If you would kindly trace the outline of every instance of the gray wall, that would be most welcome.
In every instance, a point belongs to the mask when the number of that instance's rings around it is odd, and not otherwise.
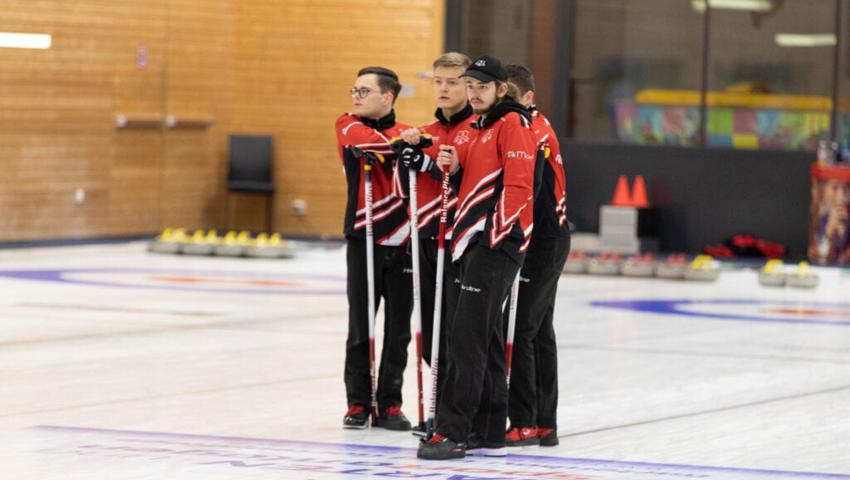
[[[813,154],[808,152],[759,151],[668,147],[641,147],[612,144],[593,144],[570,141],[563,144],[568,180],[568,216],[580,232],[598,232],[598,208],[611,200],[618,174],[627,174],[632,185],[636,173],[645,177],[650,202],[658,208],[658,226],[661,250],[697,253],[706,245],[720,243],[733,234],[745,232],[787,245],[791,258],[802,258],[806,252],[811,183],[810,172]]]

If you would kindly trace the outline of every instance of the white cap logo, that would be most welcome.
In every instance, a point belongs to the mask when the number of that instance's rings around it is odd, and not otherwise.
[[[478,59],[474,64],[475,66],[482,67],[486,66],[486,61],[483,59]]]

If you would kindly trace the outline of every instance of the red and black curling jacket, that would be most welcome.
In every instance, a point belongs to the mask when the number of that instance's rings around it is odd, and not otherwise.
[[[367,151],[382,155],[386,161],[376,164],[372,170],[372,192],[373,204],[372,213],[375,244],[387,246],[396,246],[404,244],[409,237],[409,220],[402,200],[393,190],[393,174],[394,154],[389,146],[389,139],[398,135],[410,126],[395,122],[395,114],[392,110],[387,116],[377,120],[362,118],[349,113],[341,115],[336,121],[336,132],[338,143],[338,151],[347,181],[348,193],[344,224],[344,233],[347,238],[365,238],[366,225],[364,161],[355,157],[349,147],[354,146],[365,152]]]
[[[538,239],[555,239],[570,235],[566,213],[566,178],[565,169],[558,139],[547,118],[533,106],[530,108],[532,119],[532,129],[537,139],[539,149],[548,149],[548,155],[543,162],[538,163],[538,168],[542,167],[542,171],[535,173],[540,180],[535,185],[534,220],[533,236]]]
[[[471,106],[467,104],[465,108],[448,118],[443,115],[442,110],[438,108],[435,113],[436,121],[418,129],[432,136],[432,146],[423,150],[434,162],[429,172],[419,172],[417,176],[417,209],[419,237],[432,239],[438,237],[442,194],[442,172],[436,164],[436,159],[442,145],[453,145],[460,157],[465,156],[468,148],[478,132],[471,124],[478,118],[473,112]],[[407,198],[409,192],[408,169],[397,162],[396,193]],[[447,215],[447,225],[452,225],[458,198],[450,188]]]
[[[512,101],[503,101],[495,106],[486,116],[480,118],[473,125],[479,132],[460,161],[460,170],[452,177],[456,185],[459,176],[458,202],[452,234],[453,261],[458,261],[469,245],[478,243],[492,249],[500,248],[521,264],[530,239],[533,225],[534,170],[538,145],[531,129],[531,117],[527,109]]]

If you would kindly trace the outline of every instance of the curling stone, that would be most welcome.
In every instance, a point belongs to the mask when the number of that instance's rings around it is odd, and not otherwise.
[[[581,274],[586,273],[589,260],[586,252],[582,251],[571,252],[570,253],[563,267],[563,273],[574,274]]]
[[[620,258],[618,253],[609,254],[604,252],[599,255],[588,262],[587,269],[588,273],[596,275],[612,276],[620,274]]]
[[[800,288],[816,288],[819,284],[819,275],[810,269],[808,262],[803,261],[799,263],[797,269],[793,272],[788,274],[786,278],[787,284],[789,287]]]
[[[622,275],[632,277],[651,277],[654,272],[654,268],[652,254],[648,252],[636,255],[625,261],[622,266]]]
[[[247,245],[250,241],[250,233],[247,231],[242,231],[237,234],[235,231],[229,231],[225,236],[214,248],[214,254],[218,256],[239,257],[243,255]]]
[[[264,233],[260,233],[251,245],[247,247],[244,254],[249,257],[262,258],[290,258],[294,256],[294,253],[285,240],[282,239],[279,233],[275,233],[270,236]]]
[[[188,241],[183,243],[181,247],[181,253],[189,255],[212,255],[215,246],[218,242],[218,238],[215,230],[209,230],[205,236],[203,230],[196,230]]]
[[[780,260],[774,259],[768,261],[760,270],[758,274],[758,280],[760,284],[764,286],[779,287],[784,286],[786,282],[786,274],[784,271],[784,263]]]
[[[182,243],[187,240],[186,233],[184,228],[170,229],[172,228],[165,228],[163,232],[154,239],[149,246],[149,251],[159,253],[179,253]]]
[[[273,233],[269,240],[269,247],[278,250],[277,258],[293,258],[295,255],[296,245],[288,240],[282,239],[279,233]]]
[[[718,263],[710,255],[698,255],[690,264],[686,270],[684,278],[687,280],[698,281],[706,281],[708,282],[715,281],[719,278],[720,271]]]
[[[245,248],[245,256],[255,258],[277,258],[280,249],[271,245],[269,235],[265,233],[259,233],[255,239]]]
[[[669,255],[663,263],[657,263],[655,274],[658,278],[669,279],[674,279],[678,280],[684,278],[688,265],[684,254],[682,253]]]

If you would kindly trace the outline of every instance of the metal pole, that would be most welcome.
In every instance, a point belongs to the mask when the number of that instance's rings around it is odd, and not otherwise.
[[[702,71],[700,88],[699,135],[700,146],[705,147],[708,145],[708,114],[707,103],[708,81],[708,65],[710,49],[710,45],[711,7],[710,2],[706,2],[706,7],[703,20],[703,42],[702,57],[701,61],[702,65]]]
[[[842,42],[842,27],[841,23],[842,13],[842,0],[836,0],[835,6],[834,30],[836,38],[836,43],[833,54],[833,72],[832,95],[832,105],[830,123],[830,138],[836,142],[841,142],[838,125],[839,118],[838,113],[839,85],[840,79],[840,53]]]

